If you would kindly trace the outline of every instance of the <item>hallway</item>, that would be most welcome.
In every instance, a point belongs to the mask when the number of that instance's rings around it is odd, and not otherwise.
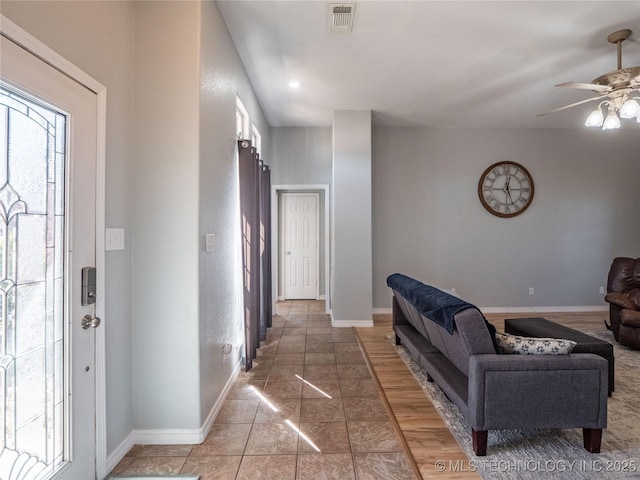
[[[312,301],[278,302],[273,324],[259,350],[252,371],[241,373],[221,409],[205,442],[200,445],[162,445],[134,446],[113,472],[120,474],[199,474],[202,480],[278,479],[282,480],[323,479],[396,479],[407,480],[416,477],[377,388],[363,357],[353,329],[331,328],[329,317],[324,314],[324,302]]]

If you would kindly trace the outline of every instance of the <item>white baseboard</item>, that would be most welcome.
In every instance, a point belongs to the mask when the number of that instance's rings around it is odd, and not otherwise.
[[[134,430],[134,444],[139,445],[175,445],[198,444],[204,440],[201,434],[202,429],[156,429]]]
[[[332,327],[344,328],[349,327],[373,327],[373,320],[338,320],[332,319]]]
[[[242,361],[238,361],[234,370],[217,400],[210,411],[208,416],[200,430],[201,430],[202,438],[198,443],[202,443],[206,438],[221,408],[237,379],[242,365]]]
[[[111,472],[131,449],[135,445],[165,445],[198,444],[202,443],[206,438],[224,402],[235,382],[239,374],[242,362],[238,362],[233,372],[211,410],[202,426],[198,429],[161,429],[133,430],[117,448],[107,456],[107,471]]]
[[[131,449],[134,445],[134,431],[132,431],[124,440],[121,444],[117,446],[115,450],[108,455],[107,460],[106,471],[109,473],[113,471],[114,469],[126,455]]]
[[[576,313],[599,312],[609,312],[609,306],[531,306],[529,307],[477,307],[484,313],[565,313]]]
[[[530,307],[477,307],[484,313],[496,314],[505,313],[577,313],[600,312],[609,312],[609,306],[532,306]],[[372,314],[392,314],[392,309],[390,308],[374,308]]]
[[[317,300],[326,300],[326,295],[318,295],[316,299]],[[277,301],[286,301],[285,297],[283,296],[278,296],[277,299]]]

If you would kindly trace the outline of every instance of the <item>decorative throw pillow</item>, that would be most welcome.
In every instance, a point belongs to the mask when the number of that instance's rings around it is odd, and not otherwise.
[[[510,354],[523,354],[532,355],[555,354],[569,354],[576,344],[574,341],[563,339],[526,337],[514,335],[502,332],[496,331],[495,337],[499,348],[499,353]]]

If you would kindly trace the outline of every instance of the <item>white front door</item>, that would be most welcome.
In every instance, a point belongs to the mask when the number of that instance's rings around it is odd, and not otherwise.
[[[284,269],[285,299],[317,299],[318,295],[318,194],[293,194],[283,193],[285,210],[284,255],[285,268]]]
[[[0,440],[0,478],[28,479],[90,480],[96,478],[95,388],[95,323],[82,326],[83,317],[94,318],[95,304],[81,305],[81,269],[95,266],[97,127],[97,98],[95,94],[9,40],[1,37],[0,176],[0,387],[2,393],[2,436]]]

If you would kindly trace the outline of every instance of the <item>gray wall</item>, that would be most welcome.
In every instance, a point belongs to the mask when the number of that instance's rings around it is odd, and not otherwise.
[[[106,309],[107,451],[112,454],[134,430],[199,430],[230,378],[238,359],[222,363],[221,344],[243,338],[233,280],[236,269],[233,260],[238,243],[236,199],[237,171],[235,161],[235,99],[238,92],[262,135],[263,149],[269,150],[269,129],[215,2],[68,2],[64,1],[16,2],[2,0],[1,12],[107,87],[106,226],[126,229],[126,250],[106,252]],[[204,233],[216,234],[215,252],[203,253]]]
[[[640,137],[635,130],[610,132],[587,130],[483,130],[375,128],[373,136],[373,206],[374,308],[390,308],[392,300],[385,279],[391,273],[402,272],[442,288],[454,288],[466,300],[485,307],[586,306],[605,305],[597,287],[604,286],[612,258],[616,256],[640,256],[640,188]],[[511,220],[490,215],[480,204],[477,192],[478,179],[486,167],[503,159],[520,163],[528,169],[535,182],[535,198],[527,211]],[[528,296],[528,287],[534,287],[535,296]]]
[[[331,192],[332,174],[332,132],[330,127],[309,128],[305,127],[271,127],[270,132],[270,147],[267,163],[272,167],[272,185],[329,185]],[[320,195],[319,222],[319,295],[326,295],[325,288],[325,253],[325,218],[324,195],[324,190],[317,190]],[[283,296],[283,268],[278,268],[277,291],[279,296]],[[282,224],[282,207],[278,212],[278,224]],[[289,192],[317,192],[314,190],[295,190]],[[282,251],[279,244],[278,252]],[[279,259],[273,258],[274,263]],[[279,240],[283,239],[280,234]]]
[[[215,2],[136,2],[135,136],[136,184],[135,210],[136,246],[134,261],[134,404],[136,429],[200,429],[238,364],[243,338],[243,322],[239,305],[238,261],[239,229],[235,122],[236,94],[240,95],[253,121],[262,133],[263,149],[269,146],[268,127]],[[204,237],[207,233],[216,235],[214,251],[205,253]],[[225,362],[221,353],[224,342],[234,345],[234,355]]]
[[[370,111],[345,111],[334,111],[333,122],[333,189],[331,210],[332,214],[331,293],[331,312],[333,321],[368,323],[372,320],[372,174],[372,132]]]
[[[202,2],[201,32],[200,125],[200,157],[199,180],[200,204],[199,227],[199,290],[200,294],[199,331],[201,401],[201,421],[205,420],[237,364],[238,348],[243,341],[243,315],[238,309],[238,284],[232,281],[239,276],[239,264],[234,263],[234,252],[239,251],[239,213],[237,209],[238,189],[237,163],[235,157],[236,134],[235,127],[236,93],[240,96],[254,123],[262,135],[262,152],[268,152],[270,143],[269,128],[215,2]],[[204,252],[204,234],[215,234],[215,247],[213,252]],[[234,345],[234,355],[223,363],[222,346],[226,342]],[[270,165],[270,159],[263,155],[265,162]]]
[[[373,308],[390,308],[391,302],[385,277],[394,272],[403,272],[442,288],[454,288],[466,299],[485,307],[537,307],[606,306],[597,288],[606,285],[606,278],[612,258],[616,256],[640,256],[640,190],[636,184],[640,175],[640,138],[635,130],[608,132],[597,130],[483,130],[378,127],[373,129]],[[536,191],[532,206],[520,216],[510,219],[495,218],[483,209],[477,196],[477,181],[486,167],[500,160],[514,160],[529,169],[535,181]],[[308,156],[297,147],[287,152],[287,143],[281,142],[278,152],[272,156],[280,170],[306,171]],[[304,145],[304,138],[314,137],[308,129],[287,129],[286,139],[293,145]],[[534,287],[535,296],[528,296],[528,287]],[[315,142],[313,149],[321,152],[324,148]],[[274,139],[282,129],[272,128]],[[332,139],[326,137],[324,150]]]
[[[199,306],[199,230],[199,79],[200,5],[195,2],[136,2],[135,29],[134,112],[134,202],[133,315],[134,428],[139,429],[197,429],[200,425],[200,395],[198,326]]]
[[[272,127],[270,131],[271,137],[271,147],[269,151],[268,162],[272,168],[272,184],[326,184],[331,185],[332,151],[332,127],[319,127],[315,128],[299,127]]]
[[[132,384],[131,296],[132,226],[132,193],[131,186],[133,114],[132,95],[133,71],[133,4],[129,2],[59,2],[55,1],[31,2],[3,0],[0,4],[0,12],[107,87],[106,176],[106,226],[125,228],[125,250],[106,252],[106,293],[107,299],[104,325],[106,338],[107,449],[110,453],[132,431],[133,415],[131,396]]]

